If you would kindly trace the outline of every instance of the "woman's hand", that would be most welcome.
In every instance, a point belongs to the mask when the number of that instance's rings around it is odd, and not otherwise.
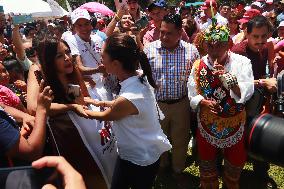
[[[50,86],[48,86],[44,87],[44,81],[42,80],[40,84],[40,92],[38,96],[37,109],[44,110],[46,109],[48,111],[50,108],[51,103],[54,97],[53,95],[53,91],[51,90]]]
[[[124,5],[122,5],[120,9],[118,11],[116,15],[121,19],[123,15],[127,14],[128,10],[126,6]]]
[[[27,86],[26,82],[21,80],[18,80],[14,82],[14,85],[18,88],[24,92],[28,91],[27,90]]]
[[[28,137],[31,133],[33,129],[35,122],[35,117],[28,114],[26,114],[23,118],[22,126],[20,132],[23,137],[28,138]]]
[[[78,104],[72,104],[73,110],[74,112],[80,116],[85,118],[89,118],[88,114],[84,111],[86,110],[89,108],[87,106],[83,106]]]

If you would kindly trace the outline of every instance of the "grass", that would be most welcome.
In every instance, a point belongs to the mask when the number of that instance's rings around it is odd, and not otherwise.
[[[264,186],[264,181],[257,179],[253,171],[253,167],[251,163],[247,163],[245,166],[240,179],[240,189],[264,189],[271,188]],[[189,150],[188,154],[187,163],[188,167],[184,170],[185,174],[188,179],[186,184],[186,188],[191,189],[195,189],[199,188],[199,173],[198,166],[194,163],[194,159],[192,155],[191,154],[191,150]],[[179,189],[176,182],[175,181],[171,175],[170,171],[162,174],[159,174],[157,178],[154,186],[153,189]],[[270,165],[269,174],[270,177],[274,180],[277,185],[277,188],[282,189],[284,189],[284,168],[274,165]],[[220,181],[220,183],[220,187],[218,188],[222,188],[221,185],[222,185]]]

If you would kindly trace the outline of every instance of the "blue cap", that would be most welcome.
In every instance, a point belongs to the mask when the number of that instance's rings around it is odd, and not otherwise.
[[[167,7],[167,4],[165,0],[157,0],[155,1],[148,6],[148,10],[150,11],[155,7],[159,7],[163,8]]]

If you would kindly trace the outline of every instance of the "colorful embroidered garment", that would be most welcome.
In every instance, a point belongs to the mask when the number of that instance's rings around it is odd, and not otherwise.
[[[230,147],[237,143],[241,140],[243,134],[246,115],[243,104],[238,104],[230,95],[230,91],[225,88],[218,77],[213,75],[212,70],[210,70],[206,64],[202,61],[198,61],[194,64],[195,74],[195,78],[196,88],[199,94],[203,96],[207,100],[216,101],[222,108],[221,112],[218,113],[218,115],[212,113],[209,109],[205,108],[200,108],[199,117],[199,129],[202,136],[211,144],[217,147],[222,148]]]

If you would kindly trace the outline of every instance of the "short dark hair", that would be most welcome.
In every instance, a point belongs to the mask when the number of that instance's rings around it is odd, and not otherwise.
[[[97,18],[96,17],[92,17],[91,22],[92,27],[95,28],[97,24]]]
[[[269,20],[264,16],[260,15],[258,16],[257,16],[250,20],[247,24],[247,33],[250,34],[252,32],[253,28],[260,28],[265,26],[266,27],[267,27],[269,32],[271,32],[273,27]]]
[[[167,14],[165,17],[164,15],[163,22],[164,22],[172,24],[174,24],[176,28],[180,30],[181,28],[182,30],[182,20],[180,15],[178,14],[174,14],[171,13]]]
[[[229,2],[225,2],[220,5],[220,9],[225,6],[231,7],[231,4]]]

